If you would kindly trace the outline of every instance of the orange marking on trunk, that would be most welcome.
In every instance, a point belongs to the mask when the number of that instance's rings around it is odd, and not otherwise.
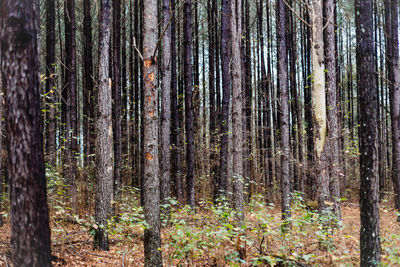
[[[151,100],[151,96],[148,96],[148,102],[152,101]]]
[[[146,155],[146,159],[149,161],[152,161],[153,160],[153,156],[149,153],[147,151]]]
[[[151,83],[152,82],[154,81],[154,73],[150,73],[148,76]]]
[[[144,61],[144,66],[145,68],[149,68],[151,66],[152,62],[152,60],[151,59],[147,59],[145,60]]]
[[[154,111],[153,110],[149,112],[150,117],[154,117]]]

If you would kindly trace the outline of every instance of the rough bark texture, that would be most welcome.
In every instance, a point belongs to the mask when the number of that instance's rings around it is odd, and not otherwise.
[[[279,86],[280,92],[280,107],[281,119],[280,123],[281,135],[281,141],[283,153],[281,163],[281,189],[282,193],[281,197],[282,213],[282,219],[285,220],[290,217],[290,195],[291,181],[289,167],[290,150],[289,129],[289,99],[288,76],[287,70],[288,70],[286,39],[286,30],[285,26],[286,8],[285,4],[283,0],[277,0],[277,27],[278,65]]]
[[[113,122],[114,155],[114,194],[117,199],[120,193],[122,183],[121,178],[122,151],[121,146],[121,77],[120,73],[121,67],[121,0],[113,0],[113,39],[112,37],[113,45],[113,79],[112,84],[113,94],[113,108],[112,112]]]
[[[191,0],[185,0],[184,5],[184,21],[183,30],[184,50],[184,73],[185,95],[185,115],[186,137],[186,141],[187,145],[186,149],[187,171],[187,176],[186,180],[187,186],[187,200],[189,205],[193,207],[195,206],[195,189],[194,166],[194,136],[193,125],[194,121],[193,114],[193,101],[192,97],[193,91],[192,59],[192,50],[191,9],[192,7]]]
[[[67,179],[70,189],[71,202],[73,211],[76,211],[77,205],[76,179],[77,175],[77,157],[78,147],[77,140],[78,136],[77,113],[77,91],[76,68],[76,41],[75,34],[76,30],[75,17],[75,0],[66,0],[65,5],[65,52],[66,56],[65,67],[66,65],[65,78],[66,102],[66,133],[67,147],[66,145],[67,153]]]
[[[220,127],[221,131],[220,163],[218,177],[219,175],[218,191],[224,195],[226,194],[228,181],[227,182],[229,155],[229,148],[228,144],[229,130],[229,120],[230,116],[229,112],[231,93],[231,75],[230,70],[231,52],[231,48],[230,44],[231,40],[230,24],[231,14],[231,4],[229,0],[222,0],[221,5],[222,12],[221,15],[221,59],[222,81],[222,118]],[[239,54],[234,57],[239,57]]]
[[[94,99],[93,66],[93,50],[92,29],[91,4],[91,0],[83,0],[83,8],[84,16],[83,27],[84,37],[83,46],[85,53],[83,53],[83,82],[84,98],[85,108],[83,109],[84,115],[83,121],[84,125],[84,146],[85,162],[85,166],[88,166],[89,160],[89,156],[94,153],[94,138],[95,140],[94,131]]]
[[[181,142],[179,134],[179,117],[177,83],[176,60],[176,39],[175,34],[176,30],[175,15],[175,0],[170,0],[171,2],[172,15],[171,26],[171,98],[172,114],[171,112],[172,120],[172,142],[173,146],[172,157],[174,159],[172,162],[171,177],[174,183],[175,195],[180,203],[183,203],[183,189],[181,171],[181,155],[179,150]]]
[[[232,176],[233,184],[234,208],[238,213],[239,225],[243,224],[244,216],[244,183],[243,160],[243,142],[244,138],[243,133],[243,99],[242,84],[241,57],[235,56],[232,59],[232,105],[232,143],[233,163]],[[242,38],[241,23],[242,18],[240,0],[234,0],[230,2],[231,6],[230,29],[232,39],[231,43],[232,47],[232,55],[241,55],[240,47]]]
[[[373,35],[373,23],[372,0],[355,0],[356,28],[356,37],[357,41],[356,52],[357,78],[360,122],[360,175],[361,179],[360,194],[360,201],[361,223],[360,238],[361,266],[377,266],[380,261],[379,215],[378,187],[379,183],[377,157],[377,89],[375,81],[375,61]]]
[[[340,134],[341,134],[339,118],[339,102],[337,98],[338,94],[337,85],[336,47],[335,34],[335,25],[334,21],[335,15],[334,0],[324,0],[324,16],[326,25],[324,33],[324,48],[327,73],[326,72],[327,112],[327,129],[328,127],[327,139],[328,161],[330,181],[330,191],[334,205],[334,209],[338,218],[341,219],[340,198],[340,179],[342,172],[340,165]]]
[[[0,1],[0,33],[2,62],[1,69],[2,83],[5,89],[6,115],[6,126],[8,141],[8,169],[10,177],[11,252],[14,266],[51,266],[50,236],[49,219],[46,192],[46,186],[43,145],[42,119],[40,105],[39,78],[39,60],[37,42],[37,30],[38,2],[27,0]]]
[[[396,208],[400,212],[400,83],[399,60],[399,51],[398,28],[398,1],[392,0],[385,0],[385,13],[386,32],[388,33],[387,40],[387,44],[389,53],[386,58],[387,62],[389,90],[390,90],[390,110],[392,126],[392,135],[393,157],[392,156],[393,166],[392,176]],[[398,219],[400,222],[400,215]]]
[[[56,27],[55,22],[55,5],[54,0],[47,0],[46,3],[46,92],[49,98],[48,111],[47,147],[46,151],[49,156],[50,162],[53,166],[56,162],[56,108],[55,104],[56,100],[55,75],[55,65],[56,61],[55,56],[55,46],[56,42],[55,35],[55,31]]]
[[[147,224],[144,237],[145,266],[162,266],[161,249],[160,220],[160,186],[160,175],[158,153],[158,103],[157,80],[157,58],[152,56],[157,54],[155,51],[158,38],[157,25],[157,0],[144,0],[144,7],[143,14],[144,18],[143,37],[143,53],[144,63],[143,67],[144,89],[144,112],[143,117],[144,141],[144,148],[143,152],[144,156],[143,199],[145,220]]]
[[[106,230],[107,219],[109,219],[112,211],[111,204],[113,197],[113,140],[112,117],[112,85],[109,76],[109,58],[111,27],[111,0],[101,0],[99,24],[99,75],[98,106],[96,120],[96,130],[97,134],[96,143],[96,176],[97,180],[95,202],[95,220],[98,227],[95,237],[95,245],[104,251],[109,249],[107,229]]]
[[[161,133],[161,200],[163,204],[167,204],[170,196],[171,166],[171,150],[170,148],[171,144],[170,139],[171,141],[171,30],[170,26],[171,12],[171,0],[163,0],[162,7],[163,18],[162,27],[165,30],[162,42],[163,51],[162,58],[162,103],[161,126],[162,126]]]
[[[214,192],[214,198],[216,198],[218,194],[218,175],[216,174],[217,160],[217,154],[215,150],[216,142],[216,116],[214,116],[216,111],[215,96],[215,36],[215,28],[214,30],[215,20],[213,8],[213,0],[207,0],[208,18],[208,57],[208,61],[209,69],[208,75],[209,97],[209,112],[210,116],[209,118],[210,150],[210,174],[212,178]]]
[[[311,17],[312,23],[312,53],[313,75],[312,101],[314,126],[315,160],[314,165],[317,177],[317,198],[320,212],[328,208],[326,203],[330,200],[329,183],[329,178],[327,170],[326,153],[326,133],[327,129],[326,118],[326,104],[325,81],[324,45],[323,36],[323,17],[322,0],[312,0],[312,7]]]

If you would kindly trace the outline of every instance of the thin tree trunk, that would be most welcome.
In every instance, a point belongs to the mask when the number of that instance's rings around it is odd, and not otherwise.
[[[46,151],[49,156],[50,162],[53,166],[56,162],[56,105],[56,98],[55,65],[55,47],[56,43],[55,30],[55,0],[47,0],[46,3],[46,79],[46,92],[49,97],[48,126],[47,147]]]
[[[112,113],[113,121],[113,130],[114,152],[114,196],[118,202],[122,183],[121,176],[122,153],[121,144],[121,77],[120,73],[121,67],[121,4],[120,0],[113,0],[113,31],[113,36],[112,40],[113,46],[112,52],[113,62],[113,79],[112,84],[113,94],[113,109]]]
[[[171,177],[174,183],[175,195],[180,203],[183,203],[183,189],[181,173],[181,154],[179,150],[181,146],[180,142],[179,117],[179,108],[177,88],[176,56],[176,37],[175,6],[175,0],[171,0],[171,10],[172,14],[171,27],[171,90],[172,122],[172,141],[173,147],[172,156]]]
[[[76,43],[75,34],[76,30],[75,17],[75,0],[66,0],[65,5],[65,44],[66,64],[65,80],[66,100],[67,101],[66,108],[66,121],[67,147],[68,182],[70,189],[72,209],[75,213],[77,210],[77,190],[76,186],[77,168],[77,161],[78,145],[77,140],[78,136],[77,113],[77,89],[76,82],[77,84],[76,75]]]
[[[162,41],[163,52],[162,57],[162,97],[161,132],[161,156],[162,154],[161,163],[161,200],[162,204],[168,204],[168,199],[170,195],[171,167],[171,149],[170,151],[171,139],[171,28],[169,24],[171,17],[171,0],[163,0],[162,5],[162,14],[163,12],[162,26],[164,33]]]
[[[229,44],[231,40],[230,26],[231,8],[230,1],[226,0],[222,0],[221,5],[222,12],[221,15],[221,57],[222,79],[222,90],[223,94],[222,103],[222,118],[220,127],[221,131],[221,145],[220,156],[219,179],[219,192],[226,196],[227,189],[229,149],[228,143],[229,127],[229,109],[231,93],[231,75],[230,70],[231,52],[231,48]]]
[[[291,186],[289,166],[290,153],[289,132],[289,99],[288,76],[287,72],[288,68],[287,56],[286,37],[285,19],[286,15],[286,7],[283,0],[277,0],[277,27],[278,65],[278,70],[280,94],[280,108],[281,118],[280,123],[281,135],[281,139],[283,154],[281,160],[281,189],[282,193],[281,197],[282,213],[282,219],[286,220],[291,216],[290,211],[290,190]]]
[[[390,98],[390,109],[392,128],[391,126],[392,131],[393,167],[392,176],[396,209],[400,212],[400,84],[399,61],[399,51],[398,28],[398,3],[394,1],[385,0],[385,15],[386,31],[388,35],[386,44],[388,52],[389,52],[386,58],[387,63],[388,79]],[[400,216],[398,216],[398,221],[400,221]]]
[[[49,217],[47,202],[43,142],[42,119],[40,105],[39,76],[39,61],[37,35],[38,1],[19,0],[1,1],[0,26],[0,34],[2,42],[1,60],[2,84],[5,88],[6,118],[6,127],[8,142],[8,167],[10,178],[11,253],[14,266],[52,266],[51,261]]]
[[[339,119],[339,103],[337,99],[338,94],[337,85],[336,49],[335,30],[334,22],[335,14],[334,0],[324,0],[323,10],[326,25],[324,33],[324,46],[325,60],[327,72],[326,71],[327,113],[327,129],[328,127],[327,139],[328,161],[330,181],[330,191],[334,205],[334,209],[338,218],[341,219],[340,198],[340,176],[342,172],[340,165],[340,132],[341,134]]]
[[[244,184],[243,161],[243,105],[241,61],[239,56],[232,57],[232,126],[232,146],[233,162],[232,177],[233,183],[234,205],[235,210],[238,212],[239,225],[242,225],[244,220]],[[232,55],[240,55],[241,53],[240,49],[242,37],[241,27],[242,27],[241,5],[239,0],[233,0],[231,3],[230,30],[231,35]]]
[[[187,184],[187,197],[188,203],[191,207],[195,207],[195,189],[194,166],[194,134],[193,125],[194,121],[193,114],[193,99],[192,95],[193,91],[192,59],[192,50],[191,9],[192,7],[191,0],[185,0],[184,5],[184,28],[183,32],[184,46],[184,66],[185,102],[185,112],[186,140],[187,145],[186,149],[187,171],[187,176],[186,180]]]
[[[95,220],[97,227],[95,238],[95,246],[103,250],[108,250],[109,246],[107,230],[107,221],[111,215],[111,205],[113,198],[113,164],[112,160],[113,156],[113,140],[112,117],[112,89],[111,78],[109,78],[109,58],[111,27],[111,0],[102,0],[100,9],[99,28],[99,73],[98,106],[96,120],[96,130],[97,134],[96,143],[96,174],[97,180],[95,202]]]

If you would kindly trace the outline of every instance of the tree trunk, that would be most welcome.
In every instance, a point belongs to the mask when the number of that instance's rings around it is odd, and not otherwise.
[[[111,205],[113,198],[113,140],[112,117],[112,89],[111,78],[109,78],[109,56],[111,28],[111,0],[101,0],[99,24],[99,76],[98,105],[96,127],[97,136],[96,141],[96,174],[97,180],[95,202],[95,220],[98,227],[95,237],[95,245],[103,250],[109,250],[108,235],[106,230],[107,221],[111,215]]]
[[[83,47],[85,52],[83,56],[83,81],[85,108],[83,109],[84,115],[84,146],[85,162],[85,166],[88,166],[90,157],[94,152],[94,138],[95,140],[94,131],[94,99],[93,68],[93,57],[92,52],[93,46],[92,33],[92,29],[91,4],[91,0],[84,0],[83,3],[84,18],[83,27],[84,36]]]
[[[194,166],[194,137],[193,124],[194,120],[193,115],[193,100],[192,98],[193,88],[192,61],[192,50],[191,9],[192,7],[191,0],[185,0],[184,5],[184,25],[183,29],[184,49],[184,69],[185,99],[185,112],[186,140],[187,145],[186,149],[187,171],[187,197],[188,203],[191,207],[195,207],[195,189]]]
[[[323,37],[323,4],[322,0],[312,0],[312,7],[311,15],[312,25],[312,52],[313,74],[312,103],[313,110],[315,154],[314,157],[314,164],[316,173],[317,191],[317,198],[320,212],[324,211],[327,207],[327,203],[330,199],[329,184],[329,178],[327,170],[326,153],[326,133],[327,129],[326,120],[326,107],[325,84],[324,44]]]
[[[171,0],[171,10],[172,14],[171,27],[171,98],[172,114],[171,112],[172,120],[172,132],[173,156],[171,172],[171,177],[174,183],[174,187],[175,195],[180,203],[183,203],[183,189],[181,173],[181,154],[179,148],[181,147],[180,143],[179,126],[179,105],[178,101],[177,84],[176,59],[176,39],[175,4],[175,0]]]
[[[375,58],[373,36],[373,23],[372,0],[355,0],[356,34],[357,44],[356,49],[357,79],[359,103],[359,114],[361,123],[360,128],[360,175],[361,179],[360,192],[360,201],[361,223],[360,238],[361,266],[375,266],[379,265],[380,259],[379,217],[378,186],[379,182],[377,170],[378,170],[377,159],[377,103],[376,99],[377,95],[377,90],[375,80],[375,66],[374,62]]]
[[[6,117],[6,126],[8,141],[8,168],[10,176],[10,183],[11,253],[14,266],[52,266],[51,261],[49,215],[47,203],[45,170],[43,148],[42,119],[40,105],[39,76],[39,61],[37,35],[38,1],[19,0],[7,1],[0,2],[0,34],[2,42],[1,53],[3,57],[1,61],[2,83],[5,89]]]
[[[68,172],[67,170],[68,183],[70,187],[71,202],[73,211],[76,212],[77,208],[77,193],[76,188],[77,166],[77,159],[78,147],[77,140],[78,136],[77,113],[77,89],[76,82],[77,84],[76,75],[76,41],[75,34],[76,30],[75,17],[75,0],[66,0],[65,5],[65,49],[66,59],[65,86],[64,90],[66,91],[66,123],[67,147],[66,145],[67,153],[67,164]]]
[[[282,213],[282,219],[287,220],[290,216],[290,193],[291,183],[289,165],[290,152],[289,127],[289,99],[288,76],[287,70],[288,70],[286,39],[286,29],[285,24],[286,8],[284,0],[277,0],[277,27],[278,65],[278,70],[280,94],[280,108],[281,118],[280,122],[282,150],[283,152],[281,163],[281,189],[282,193],[281,197]]]
[[[160,208],[159,204],[160,198],[160,185],[159,170],[158,147],[158,111],[157,72],[157,57],[156,48],[158,37],[157,16],[154,15],[157,13],[157,0],[144,0],[144,5],[143,16],[144,20],[143,31],[143,53],[144,63],[143,67],[144,89],[144,106],[143,123],[144,137],[143,141],[144,145],[144,158],[143,199],[145,219],[148,225],[145,230],[144,242],[145,262],[145,266],[162,266],[161,250],[160,219]]]
[[[122,161],[121,138],[121,74],[120,76],[121,65],[121,4],[120,0],[113,0],[113,32],[113,36],[112,40],[113,46],[112,52],[113,58],[113,78],[112,82],[113,96],[113,107],[112,111],[113,123],[113,130],[114,152],[114,195],[117,202],[119,197],[122,183],[121,178],[121,165]]]
[[[231,53],[230,40],[231,34],[230,30],[231,6],[230,1],[226,0],[222,0],[221,5],[222,12],[221,15],[221,58],[222,80],[222,90],[223,94],[222,103],[222,118],[220,127],[221,131],[221,145],[220,156],[219,179],[219,186],[218,190],[221,195],[226,195],[227,189],[227,180],[229,152],[228,140],[229,130],[229,118],[230,116],[229,111],[231,92],[231,76],[230,69]]]
[[[46,92],[49,98],[48,119],[47,144],[47,153],[49,156],[50,162],[53,166],[56,162],[56,132],[56,97],[55,66],[56,62],[55,55],[55,47],[56,43],[55,30],[55,0],[47,0],[46,3]]]
[[[242,225],[244,220],[244,184],[243,161],[243,105],[241,61],[239,56],[241,53],[240,46],[241,48],[242,33],[241,29],[242,25],[241,6],[239,0],[233,0],[231,3],[230,30],[231,35],[232,55],[237,55],[232,58],[232,109],[232,143],[233,163],[232,176],[233,184],[234,206],[235,209],[238,213],[239,225]]]
[[[387,63],[389,91],[390,91],[390,110],[392,126],[392,136],[393,158],[392,156],[393,164],[393,169],[392,176],[396,209],[400,212],[400,84],[399,61],[399,51],[398,28],[398,2],[394,1],[385,0],[385,15],[386,31],[388,34],[387,38],[388,54],[386,58]],[[398,216],[398,221],[400,221],[400,216]]]
[[[324,38],[325,60],[327,72],[326,71],[327,113],[327,129],[328,127],[327,139],[328,161],[330,181],[330,191],[334,205],[334,209],[338,218],[341,219],[340,198],[340,177],[342,173],[339,160],[340,160],[340,135],[341,133],[339,119],[339,102],[337,99],[338,92],[337,91],[337,78],[335,34],[335,24],[334,20],[335,16],[334,0],[324,0],[324,16],[326,25],[325,27]]]
[[[162,59],[162,106],[161,123],[162,129],[161,138],[161,156],[162,154],[161,163],[161,200],[162,204],[168,204],[168,199],[170,195],[171,167],[171,150],[170,148],[171,144],[170,139],[171,141],[171,29],[170,25],[171,13],[171,0],[163,0],[162,5],[163,19],[162,26],[164,33],[162,43],[163,50]]]

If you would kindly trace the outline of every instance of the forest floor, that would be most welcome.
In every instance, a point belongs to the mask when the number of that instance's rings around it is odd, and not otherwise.
[[[342,224],[337,228],[327,230],[319,215],[306,209],[301,203],[292,211],[292,227],[286,234],[282,234],[279,208],[265,205],[256,201],[247,206],[245,230],[236,228],[234,224],[234,213],[225,205],[216,206],[206,202],[200,205],[194,214],[187,208],[172,207],[171,223],[162,229],[163,246],[162,244],[163,261],[165,266],[359,266],[359,236],[360,220],[358,204],[342,203]],[[143,225],[140,221],[141,209],[130,210],[130,214],[121,212],[118,222],[113,222],[113,230],[110,234],[110,251],[104,252],[93,248],[90,223],[89,219],[81,219],[77,216],[72,219],[55,208],[51,208],[52,250],[54,266],[142,266],[144,261],[143,240]],[[396,211],[381,206],[381,237],[383,266],[400,266],[400,227],[396,220]],[[0,230],[0,266],[10,266],[10,226],[7,222]],[[238,251],[245,251],[245,259],[240,259]]]

